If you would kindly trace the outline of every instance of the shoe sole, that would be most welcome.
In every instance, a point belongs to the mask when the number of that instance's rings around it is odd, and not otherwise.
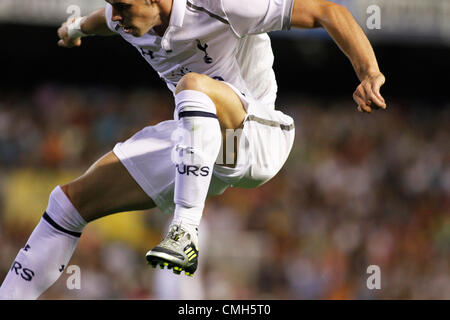
[[[188,266],[187,268],[175,263],[172,261],[170,261],[170,256],[166,254],[162,253],[158,253],[158,257],[154,254],[151,255],[147,254],[146,257],[147,262],[152,268],[156,268],[159,264],[159,266],[163,270],[166,266],[168,270],[172,269],[174,274],[179,275],[180,275],[182,271],[184,271],[186,276],[193,277],[195,270],[193,273]],[[165,256],[169,257],[167,258],[163,257]]]

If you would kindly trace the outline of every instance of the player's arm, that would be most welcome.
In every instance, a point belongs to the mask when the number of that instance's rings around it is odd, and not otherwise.
[[[358,105],[358,110],[362,112],[372,112],[371,106],[386,109],[386,103],[380,93],[380,87],[385,83],[385,77],[380,71],[372,46],[363,31],[350,12],[344,7],[335,3],[323,0],[294,0],[291,19],[291,26],[301,28],[314,28],[321,27],[327,30],[327,31],[337,44],[350,60],[361,82],[352,96]]]
[[[67,47],[69,48],[81,45],[81,37],[90,35],[107,36],[117,34],[110,30],[106,21],[105,8],[94,11],[85,17],[75,18],[71,18],[67,21],[63,23],[57,32],[60,39],[57,44],[62,47]]]

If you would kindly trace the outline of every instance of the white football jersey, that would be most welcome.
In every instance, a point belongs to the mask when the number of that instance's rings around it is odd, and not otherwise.
[[[177,82],[187,73],[194,72],[207,75],[213,78],[227,82],[239,89],[242,93],[268,105],[274,106],[276,97],[277,85],[274,73],[272,68],[274,59],[270,39],[266,32],[289,28],[292,9],[294,0],[174,0],[169,25],[163,37],[158,36],[152,29],[141,37],[135,37],[124,32],[117,22],[111,21],[112,5],[106,4],[106,18],[109,28],[120,35],[128,42],[134,46],[167,84],[170,90],[174,93]]]

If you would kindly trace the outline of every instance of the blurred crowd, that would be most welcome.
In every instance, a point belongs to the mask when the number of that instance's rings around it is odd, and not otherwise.
[[[200,268],[193,279],[149,268],[144,260],[145,252],[162,239],[170,218],[156,210],[118,215],[121,223],[112,223],[116,217],[107,217],[86,228],[70,264],[79,266],[81,271],[81,289],[69,290],[66,285],[71,274],[64,274],[41,299],[378,299],[450,299],[450,101],[432,109],[424,101],[392,100],[387,112],[377,111],[370,115],[358,113],[350,98],[332,99],[286,95],[278,99],[279,108],[294,117],[296,124],[296,142],[287,163],[275,179],[258,188],[250,190],[229,189],[223,195],[208,199],[200,232]],[[69,182],[55,180],[55,176],[76,177],[98,158],[141,128],[172,118],[173,102],[167,90],[142,88],[123,90],[110,87],[72,87],[48,84],[29,92],[0,92],[0,278],[2,282],[19,249],[23,246],[45,208],[48,194],[56,184]],[[368,266],[377,265],[381,273],[381,289],[367,288]],[[47,186],[36,196],[25,198],[40,186]]]

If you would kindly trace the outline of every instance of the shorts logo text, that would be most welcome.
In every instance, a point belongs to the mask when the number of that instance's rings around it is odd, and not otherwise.
[[[183,175],[185,174],[189,176],[189,175],[200,176],[198,175],[205,177],[209,175],[210,169],[208,166],[200,167],[192,165],[181,165],[177,164],[176,167],[179,174]]]

